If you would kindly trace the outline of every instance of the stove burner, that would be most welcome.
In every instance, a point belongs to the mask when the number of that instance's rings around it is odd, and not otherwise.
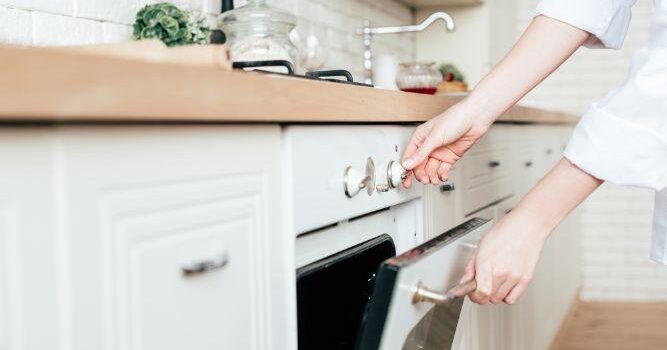
[[[295,75],[294,71],[294,67],[292,63],[286,60],[263,60],[259,61],[241,61],[233,62],[233,69],[257,68],[264,67],[264,68],[277,67],[283,67],[287,69],[287,74],[283,73],[276,73],[278,74],[291,75]],[[275,72],[262,71],[262,72],[273,73]]]
[[[233,62],[233,69],[259,68],[282,67],[286,69],[287,73],[280,73],[258,69],[254,70],[257,71],[268,74],[274,74],[299,78],[315,80],[320,80],[330,82],[348,84],[366,87],[373,87],[373,85],[363,83],[355,82],[351,73],[346,70],[331,70],[306,72],[305,75],[301,75],[295,74],[293,65],[291,62],[284,60],[268,60],[264,61],[241,61]],[[335,77],[344,77],[346,80],[336,79],[332,79]]]

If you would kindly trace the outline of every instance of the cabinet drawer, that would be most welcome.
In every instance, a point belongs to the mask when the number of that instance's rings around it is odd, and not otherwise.
[[[464,214],[468,215],[492,203],[512,195],[513,191],[512,173],[513,169],[512,163],[511,134],[509,129],[499,128],[489,132],[488,136],[479,142],[464,158],[462,162],[463,178],[465,189],[462,201]]]
[[[222,225],[133,240],[129,243],[124,261],[119,264],[120,273],[127,273],[118,290],[124,301],[119,305],[122,309],[119,319],[126,331],[127,348],[138,349],[221,349],[225,348],[244,349],[253,349],[253,323],[252,316],[253,294],[257,292],[252,289],[254,275],[250,268],[253,264],[251,249],[252,225],[247,219],[226,222]]]
[[[462,184],[459,183],[460,174],[459,167],[450,172],[448,182],[439,186],[423,186],[424,217],[424,234],[426,239],[431,239],[452,228],[464,219],[461,213],[461,200],[463,191]]]

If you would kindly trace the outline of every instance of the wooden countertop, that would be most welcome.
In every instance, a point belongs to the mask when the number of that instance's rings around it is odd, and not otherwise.
[[[430,119],[460,100],[462,96],[431,96],[329,83],[255,73],[237,72],[211,67],[164,64],[77,53],[58,49],[0,47],[0,122],[223,122],[357,122],[361,123],[420,122]],[[577,119],[570,115],[516,105],[499,120],[507,122],[552,123],[574,123]]]

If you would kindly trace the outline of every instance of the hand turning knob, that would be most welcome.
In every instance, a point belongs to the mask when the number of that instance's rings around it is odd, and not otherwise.
[[[387,183],[390,188],[394,189],[399,187],[405,179],[406,171],[401,165],[400,163],[394,161],[390,161],[387,168]]]

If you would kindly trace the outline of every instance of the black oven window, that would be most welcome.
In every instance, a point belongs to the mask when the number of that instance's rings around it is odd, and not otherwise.
[[[372,296],[376,273],[381,263],[395,255],[395,247],[390,236],[383,235],[324,259],[301,268],[297,272],[298,350],[321,350],[334,349],[339,350],[354,349],[366,306]]]

